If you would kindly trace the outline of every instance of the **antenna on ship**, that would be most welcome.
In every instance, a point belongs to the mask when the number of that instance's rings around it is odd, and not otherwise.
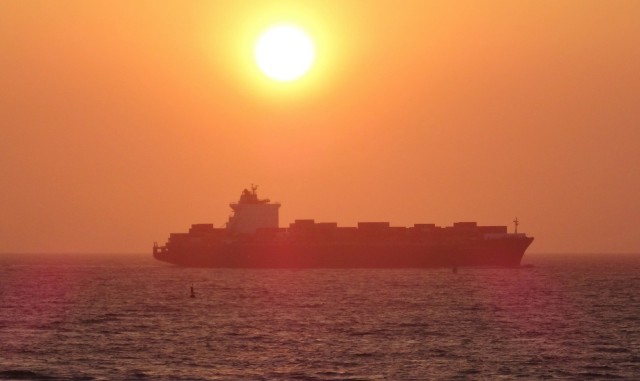
[[[515,234],[519,233],[518,232],[517,230],[518,230],[519,221],[517,217],[516,217],[513,222],[514,222],[515,230]]]

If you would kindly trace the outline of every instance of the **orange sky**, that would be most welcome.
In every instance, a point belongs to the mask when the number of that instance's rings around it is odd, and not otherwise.
[[[482,224],[507,225],[518,215],[522,230],[536,237],[530,252],[640,252],[640,0],[428,1],[69,1],[5,0],[0,5],[0,252],[150,252],[153,241],[164,242],[170,232],[186,231],[192,222],[224,223],[242,188],[259,183],[262,196],[281,201],[281,226],[301,217],[353,226],[357,221],[386,220],[397,226],[421,222],[448,225],[455,221],[475,220]],[[307,78],[296,84],[277,85],[259,76],[250,59],[251,45],[262,28],[275,21],[292,21],[307,29],[318,44],[318,61]]]

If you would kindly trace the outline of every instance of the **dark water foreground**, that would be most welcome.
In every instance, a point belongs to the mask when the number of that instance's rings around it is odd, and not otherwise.
[[[456,275],[449,270],[242,270],[188,269],[173,267],[139,256],[105,256],[0,255],[0,379],[83,380],[139,379],[196,380],[345,380],[504,379],[640,379],[640,256],[604,256],[599,258],[526,255],[524,260],[535,267],[515,269],[460,269]],[[189,299],[189,288],[193,282],[197,297]]]

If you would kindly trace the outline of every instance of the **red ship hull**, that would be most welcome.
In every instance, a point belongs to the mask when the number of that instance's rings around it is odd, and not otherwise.
[[[316,242],[284,243],[243,242],[221,243],[215,245],[182,247],[172,249],[154,248],[154,257],[159,260],[181,266],[223,268],[417,268],[486,266],[515,267],[520,265],[523,255],[534,238],[520,235],[515,235],[502,238],[469,240],[461,242],[433,243],[415,242],[373,242],[320,243]]]

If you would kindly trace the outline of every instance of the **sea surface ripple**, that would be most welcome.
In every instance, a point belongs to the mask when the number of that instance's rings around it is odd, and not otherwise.
[[[513,269],[486,268],[474,269],[387,270],[247,270],[178,268],[136,255],[5,255],[0,256],[0,380],[143,380],[388,380],[559,379],[563,380],[640,379],[640,255],[562,256],[525,255],[525,262],[536,266]],[[196,298],[188,298],[191,284],[195,287]]]

